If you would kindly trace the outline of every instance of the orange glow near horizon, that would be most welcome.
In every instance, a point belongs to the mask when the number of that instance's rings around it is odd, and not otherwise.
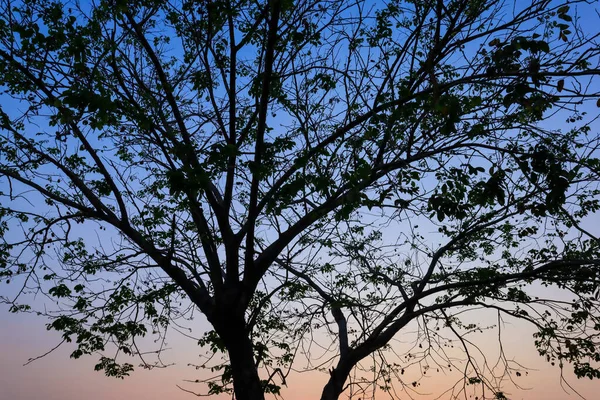
[[[22,366],[30,358],[44,353],[58,342],[59,336],[54,332],[46,332],[43,319],[24,314],[9,314],[5,308],[1,308],[0,316],[0,400],[32,400],[40,398],[47,400],[119,400],[123,399],[144,400],[183,400],[197,398],[177,388],[177,384],[192,391],[196,385],[188,382],[197,379],[201,373],[186,364],[196,361],[194,354],[200,352],[193,342],[182,337],[168,344],[170,349],[164,354],[165,362],[176,364],[167,368],[149,371],[139,367],[127,378],[123,380],[105,377],[102,373],[94,372],[95,357],[87,357],[77,360],[69,359],[69,344],[47,356],[28,365]],[[507,357],[531,368],[527,374],[513,378],[521,390],[508,383],[505,389],[511,400],[564,400],[580,398],[575,392],[560,382],[560,370],[545,363],[537,354],[533,346],[532,330],[506,324],[503,345]],[[327,377],[325,372],[290,373],[287,387],[282,388],[282,397],[286,400],[318,399]],[[432,370],[421,382],[416,392],[397,392],[401,399],[425,400],[433,400],[454,384],[456,377],[446,372],[437,373]],[[594,381],[575,379],[569,371],[565,370],[565,378],[581,395],[590,400],[595,400],[598,383]],[[496,356],[491,341],[481,344],[484,350],[491,357]],[[390,395],[377,393],[377,399],[390,399]],[[216,399],[230,399],[230,396],[223,395],[209,397]],[[448,393],[440,399],[450,398]]]

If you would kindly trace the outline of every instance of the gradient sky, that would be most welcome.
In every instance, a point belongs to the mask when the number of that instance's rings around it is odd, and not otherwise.
[[[29,358],[39,356],[55,346],[60,340],[59,333],[46,331],[44,319],[33,315],[8,313],[7,308],[3,306],[0,310],[0,400],[78,400],[82,399],[95,400],[113,399],[176,400],[192,399],[196,397],[177,388],[177,384],[193,391],[195,385],[183,381],[194,380],[202,376],[195,368],[186,366],[190,362],[198,362],[198,355],[201,351],[193,341],[175,333],[172,337],[171,349],[164,354],[165,363],[177,362],[177,364],[164,369],[156,369],[149,371],[137,367],[131,376],[123,380],[106,377],[103,373],[92,370],[97,358],[90,356],[75,360],[69,358],[72,347],[65,345],[54,352],[28,365],[24,365]],[[316,398],[323,384],[325,375],[319,374],[307,381],[302,375],[293,379],[293,384],[285,398],[292,399]],[[214,396],[210,398],[231,398],[228,396]]]
[[[176,334],[170,337],[170,350],[164,354],[164,362],[177,364],[168,368],[149,371],[138,368],[125,380],[109,378],[102,373],[92,370],[97,358],[88,356],[78,360],[69,359],[69,355],[74,347],[67,344],[43,358],[24,366],[29,358],[39,356],[55,346],[60,340],[59,333],[46,331],[44,319],[28,314],[9,314],[6,306],[0,305],[0,400],[108,400],[130,399],[135,400],[181,400],[197,398],[178,389],[177,384],[193,390],[195,386],[184,381],[200,378],[200,373],[186,364],[198,362],[198,355],[201,351],[192,340]],[[521,390],[511,387],[505,388],[512,400],[568,400],[580,397],[561,383],[559,369],[544,362],[537,354],[533,345],[532,330],[527,326],[513,324],[505,326],[503,345],[507,356],[530,368],[529,373],[518,378],[517,382],[525,389]],[[285,400],[317,399],[328,375],[321,373],[291,374],[288,381],[289,387],[282,389]],[[439,393],[453,384],[452,377],[441,374],[434,374],[422,381],[422,386],[418,389],[424,394],[413,398],[424,400],[434,400]],[[581,395],[590,400],[599,399],[600,381],[576,380],[569,371],[565,371],[565,377]],[[497,339],[488,333],[479,338],[482,348],[493,357],[497,347]],[[6,294],[6,284],[1,284],[0,293]],[[598,232],[599,224],[590,223]],[[597,22],[595,15],[587,16]],[[377,398],[385,399],[390,397],[382,395]],[[401,399],[410,399],[407,395]]]
[[[149,371],[138,368],[125,380],[109,378],[93,370],[95,357],[87,357],[77,360],[69,360],[70,347],[67,345],[43,358],[25,366],[28,359],[42,354],[59,342],[59,334],[45,331],[44,320],[33,315],[8,313],[6,308],[1,308],[0,316],[0,400],[81,400],[127,399],[142,400],[181,400],[197,398],[178,389],[177,384],[192,390],[196,386],[185,382],[202,376],[194,368],[185,366],[190,362],[197,362],[200,350],[191,340],[175,334],[171,337],[170,348],[164,355],[165,361],[178,363],[172,367]],[[570,390],[561,388],[559,370],[548,365],[538,356],[533,346],[532,329],[508,323],[503,329],[504,335],[503,345],[509,359],[514,359],[532,369],[528,374],[515,379],[525,390],[507,386],[506,391],[511,394],[511,400],[550,400],[575,399],[580,398]],[[283,389],[284,399],[289,400],[317,399],[326,377],[323,373],[292,374],[289,379],[289,387]],[[455,378],[441,373],[433,373],[431,377],[425,378],[419,390],[422,394],[414,399],[431,400],[453,384]],[[590,400],[596,399],[600,381],[578,380],[566,371],[565,378],[584,396]],[[477,340],[492,359],[495,355],[497,342],[494,336],[483,334]],[[382,395],[377,398],[385,399],[390,397]]]

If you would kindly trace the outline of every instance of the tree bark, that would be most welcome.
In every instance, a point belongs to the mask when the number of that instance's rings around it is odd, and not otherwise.
[[[235,346],[229,349],[229,355],[231,363],[235,396],[237,400],[264,400],[264,393],[263,389],[254,360],[252,345],[247,337],[242,340],[247,343],[240,342]]]
[[[232,372],[234,392],[236,400],[264,400],[264,392],[254,357],[253,344],[247,333],[244,318],[237,322],[232,316],[232,319],[224,323],[222,333],[219,334],[223,339],[228,352]]]
[[[330,370],[330,378],[324,388],[321,396],[321,400],[337,400],[344,389],[344,385],[347,378],[352,368],[352,363],[346,362],[338,362],[338,363],[335,369]]]

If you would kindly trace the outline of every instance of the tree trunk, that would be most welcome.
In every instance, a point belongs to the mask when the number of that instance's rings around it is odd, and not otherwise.
[[[343,391],[345,382],[350,372],[351,368],[350,363],[346,362],[339,362],[335,369],[330,370],[330,378],[324,388],[321,396],[321,400],[338,400],[339,396]]]
[[[229,354],[232,370],[234,389],[236,400],[264,400],[264,394],[262,386],[255,364],[251,341],[247,338],[240,338],[241,340],[229,349]]]
[[[227,349],[232,370],[233,384],[235,396],[236,400],[264,400],[264,392],[255,362],[252,342],[246,333],[245,323],[238,324],[231,320],[225,324],[224,332],[221,336],[225,343]]]

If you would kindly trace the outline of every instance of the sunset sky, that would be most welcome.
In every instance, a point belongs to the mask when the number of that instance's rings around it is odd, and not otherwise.
[[[68,344],[49,355],[28,365],[24,366],[28,359],[44,353],[59,342],[59,334],[45,331],[44,320],[35,316],[22,314],[11,314],[3,307],[0,312],[0,400],[31,400],[35,399],[56,400],[102,400],[106,399],[181,400],[197,398],[178,389],[177,384],[191,390],[198,386],[184,381],[197,379],[201,374],[186,364],[197,362],[201,351],[191,340],[175,333],[171,338],[168,351],[163,355],[166,363],[176,362],[175,366],[149,371],[138,368],[125,380],[105,377],[103,373],[92,370],[96,360],[93,356],[75,360],[69,359],[70,348]],[[507,356],[534,370],[514,380],[527,390],[519,390],[507,385],[506,390],[511,400],[551,400],[574,399],[580,398],[565,386],[561,389],[559,369],[551,367],[538,356],[533,345],[532,330],[509,323],[504,328],[504,346]],[[300,374],[292,373],[289,378],[289,386],[283,389],[284,400],[318,399],[326,377],[324,373]],[[420,388],[421,396],[413,395],[415,399],[432,400],[455,382],[448,376],[434,373],[431,377],[424,379]],[[596,399],[600,383],[596,381],[578,380],[566,371],[565,377],[582,395],[591,400]],[[493,336],[481,337],[485,351],[489,339],[489,356],[493,358],[497,342]],[[377,398],[385,399],[390,397],[382,395]],[[402,399],[410,398],[401,394]]]
[[[182,400],[198,398],[180,388],[205,393],[207,387],[194,384],[194,380],[208,376],[206,371],[196,369],[189,364],[198,364],[205,352],[195,341],[177,332],[170,332],[162,359],[168,367],[149,370],[138,367],[140,360],[134,357],[118,361],[134,363],[136,370],[123,380],[109,377],[93,369],[100,355],[84,356],[76,361],[68,356],[77,347],[72,343],[66,343],[43,357],[28,364],[29,359],[39,357],[55,347],[61,340],[60,333],[46,330],[47,319],[28,313],[13,314],[8,312],[8,306],[0,303],[0,400]],[[509,362],[515,361],[524,367],[522,376],[511,375],[517,385],[507,380],[503,388],[509,400],[567,400],[584,398],[592,400],[600,399],[600,380],[576,379],[569,364],[564,371],[552,366],[539,356],[534,346],[533,328],[513,320],[506,320],[501,326],[502,335],[501,346]],[[435,372],[435,368],[420,381],[417,391],[400,391],[398,397],[403,400],[449,400],[453,397],[446,391],[454,385],[460,376],[460,370]],[[310,371],[302,372],[291,372],[281,397],[285,400],[317,400],[328,377],[327,372]],[[499,351],[498,330],[494,329],[470,337],[479,347],[490,364],[495,364]],[[600,235],[600,215],[585,221],[584,227],[596,235]],[[209,328],[200,316],[191,323],[196,338]],[[0,295],[10,297],[19,289],[17,285],[0,282]],[[475,321],[488,326],[496,323],[494,311]],[[398,342],[409,341],[409,334],[402,330],[396,338]],[[582,17],[590,23],[598,23],[599,19],[593,15]],[[390,395],[383,393],[377,395],[377,400],[390,399]],[[231,395],[210,396],[211,399],[230,399]],[[297,370],[302,370],[305,365],[300,354]],[[44,304],[41,298],[34,300],[40,310]],[[479,318],[482,314],[475,314],[469,318]],[[96,238],[96,232],[90,231],[89,235]],[[600,126],[596,121],[595,129]]]

